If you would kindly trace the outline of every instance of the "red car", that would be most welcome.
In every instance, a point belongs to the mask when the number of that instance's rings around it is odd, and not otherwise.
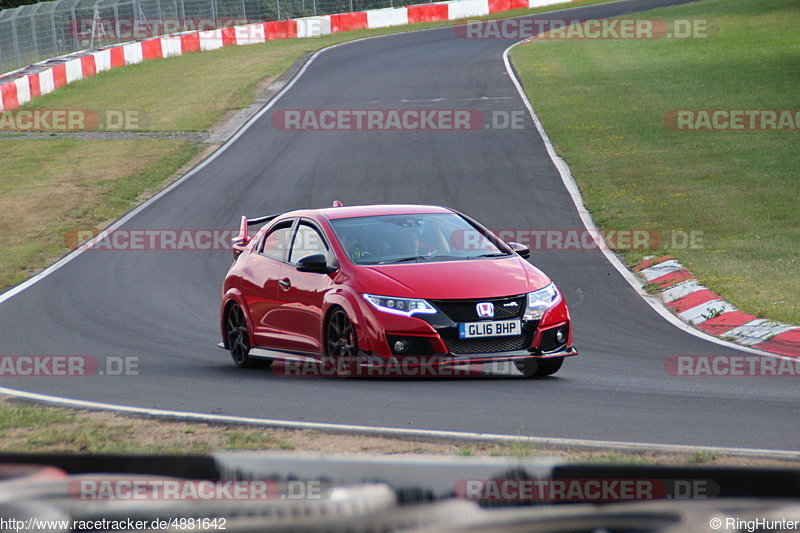
[[[296,211],[248,220],[243,217],[239,236],[234,241],[234,262],[224,280],[221,309],[222,347],[229,350],[237,366],[249,366],[258,360],[309,361],[349,360],[353,368],[415,364],[437,366],[512,361],[525,377],[552,375],[560,368],[565,357],[578,354],[572,345],[571,323],[567,306],[555,283],[526,260],[530,249],[517,243],[505,243],[471,218],[448,208],[418,205],[341,206],[337,201],[331,208]],[[249,235],[248,226],[264,224],[253,236]]]

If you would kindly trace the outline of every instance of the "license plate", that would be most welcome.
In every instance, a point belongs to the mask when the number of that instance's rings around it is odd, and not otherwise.
[[[504,320],[502,321],[490,321],[466,323],[459,323],[459,338],[472,338],[502,336],[511,336],[521,334],[521,324],[520,320]]]

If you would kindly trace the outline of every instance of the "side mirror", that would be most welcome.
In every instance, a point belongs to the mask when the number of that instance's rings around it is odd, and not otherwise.
[[[519,243],[515,242],[508,242],[507,245],[516,253],[523,258],[527,259],[530,258],[531,254],[529,247]]]
[[[296,269],[301,272],[309,272],[326,274],[336,271],[335,267],[328,266],[326,256],[323,254],[314,254],[300,259],[296,265]]]

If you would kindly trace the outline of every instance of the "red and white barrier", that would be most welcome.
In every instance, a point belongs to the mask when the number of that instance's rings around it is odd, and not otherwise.
[[[91,55],[94,57],[96,72],[101,72],[106,70],[110,70],[112,66],[111,61],[111,49],[103,49]]]
[[[449,4],[449,18],[452,20],[456,20],[464,18],[485,16],[489,14],[489,0],[465,0],[457,2],[453,2]]]
[[[465,19],[521,8],[540,7],[576,0],[458,0],[452,1],[329,15],[235,26],[219,29],[170,35],[114,46],[77,57],[73,55],[56,58],[64,61],[33,74],[23,74],[18,77],[7,75],[7,81],[0,77],[0,111],[13,109],[71,82],[93,76],[99,72],[148,60],[164,58],[225,47],[262,43],[279,39],[317,37],[337,32],[382,28],[413,23]]]
[[[449,20],[449,3],[436,3],[438,4],[415,5],[407,6],[409,23],[433,22],[438,21]]]
[[[326,15],[324,16],[309,17],[301,18],[296,20],[297,34],[298,39],[299,38],[315,37],[332,34],[330,15]]]
[[[122,51],[125,65],[137,64],[143,61],[142,42],[129,43],[131,44],[122,45]]]
[[[214,30],[209,30],[200,32],[199,35],[200,47],[201,51],[208,51],[218,49],[223,47],[223,42],[222,29],[216,29]]]
[[[648,282],[666,287],[658,294],[669,309],[686,322],[709,334],[768,352],[787,356],[800,357],[800,327],[757,318],[737,310],[733,305],[699,283],[695,277],[676,260],[667,256],[647,259],[634,268]]]
[[[348,13],[334,14],[330,15],[331,23],[331,29],[332,33],[348,31],[354,31],[368,28],[367,12],[352,12]]]
[[[367,20],[369,28],[381,28],[399,25],[404,25],[409,23],[408,16],[408,10],[404,7],[400,8],[390,8],[367,11]]]
[[[263,24],[251,24],[247,25],[234,26],[234,38],[236,46],[242,46],[252,44],[257,44],[266,42],[266,30]]]

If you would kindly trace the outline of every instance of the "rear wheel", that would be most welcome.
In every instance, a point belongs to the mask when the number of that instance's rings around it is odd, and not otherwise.
[[[358,363],[358,342],[355,328],[345,311],[341,308],[336,310],[329,316],[326,327],[326,355],[333,358],[332,363],[336,365],[337,375],[345,377],[353,376],[356,372]]]
[[[516,367],[526,378],[543,377],[551,375],[557,372],[561,367],[563,363],[563,358],[559,357],[560,358],[548,359],[537,359],[531,358],[515,362]]]
[[[250,338],[246,318],[242,309],[238,304],[234,304],[228,307],[226,314],[226,322],[227,344],[233,360],[238,367],[248,367],[263,366],[264,362],[255,359],[249,355],[250,349]],[[265,362],[268,366],[269,361]]]

